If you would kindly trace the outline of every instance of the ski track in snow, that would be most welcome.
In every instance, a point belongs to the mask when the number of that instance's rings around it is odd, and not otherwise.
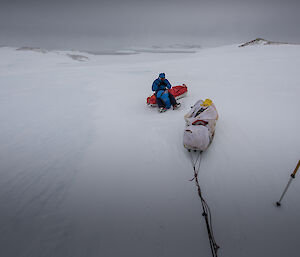
[[[297,218],[300,210],[298,180],[293,181],[280,209],[274,207],[299,158],[299,88],[300,46],[257,46],[240,49],[235,45],[202,50],[195,54],[144,54],[125,56],[88,56],[88,62],[77,62],[62,54],[15,51],[11,48],[0,48],[1,57],[0,64],[0,207],[0,256],[42,257],[47,256],[63,257],[104,256],[211,256],[204,220],[201,214],[201,207],[194,183],[188,181],[193,175],[189,155],[182,145],[182,135],[184,127],[183,116],[199,98],[211,98],[215,103],[219,113],[214,142],[203,156],[199,179],[203,193],[212,211],[215,237],[220,247],[219,256],[287,256],[297,257],[297,238],[300,228]],[[186,83],[189,91],[188,96],[180,100],[183,106],[179,110],[158,114],[157,109],[146,106],[146,97],[151,94],[151,84],[159,72],[165,72],[172,85]]]

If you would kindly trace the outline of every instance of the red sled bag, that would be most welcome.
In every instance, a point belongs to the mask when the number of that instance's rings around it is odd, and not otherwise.
[[[184,84],[176,86],[175,86],[170,89],[169,90],[169,91],[175,98],[177,100],[186,96],[187,92],[187,86]],[[152,94],[154,95],[148,97],[147,100],[147,104],[151,106],[155,107],[157,106],[155,94]]]

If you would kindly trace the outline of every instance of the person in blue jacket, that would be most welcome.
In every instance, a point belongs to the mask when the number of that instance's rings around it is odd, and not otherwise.
[[[165,91],[167,89],[171,89],[172,85],[170,83],[165,77],[165,73],[160,73],[158,78],[153,82],[152,87],[152,91],[155,91],[156,101],[158,105],[160,113],[167,110],[165,104],[161,98],[160,97],[161,93]],[[174,110],[180,107],[180,103],[177,103],[175,98],[169,91],[168,95],[169,95],[170,102],[173,107],[173,111]]]

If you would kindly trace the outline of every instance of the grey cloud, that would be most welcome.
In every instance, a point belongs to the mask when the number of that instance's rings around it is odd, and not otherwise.
[[[25,1],[1,2],[0,19],[0,25],[1,35],[0,44],[12,44],[16,45],[31,44],[51,48],[74,48],[98,50],[97,48],[118,47],[134,45],[169,43],[194,43],[208,45],[217,45],[244,41],[256,36],[267,37],[273,40],[300,42],[300,37],[298,30],[300,23],[299,13],[300,5],[297,1],[281,1],[277,0],[269,1],[237,1],[233,0],[221,1],[162,1],[121,1],[117,0],[111,1],[80,1],[76,0],[62,1],[33,1]]]

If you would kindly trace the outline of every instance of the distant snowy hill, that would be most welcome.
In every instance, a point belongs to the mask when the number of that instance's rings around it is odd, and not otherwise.
[[[275,42],[271,41],[261,38],[257,38],[255,39],[250,41],[243,44],[239,45],[239,47],[251,46],[256,45],[283,45],[288,44],[290,43],[279,42]]]
[[[86,256],[96,257],[211,256],[199,199],[192,178],[193,172],[189,155],[182,145],[184,122],[183,116],[199,98],[211,98],[220,112],[214,141],[203,156],[199,179],[205,197],[212,210],[215,238],[220,246],[219,257],[236,257],[298,257],[300,178],[294,179],[281,208],[274,207],[300,157],[300,100],[300,45],[270,44],[266,48],[264,40],[250,47],[227,46],[180,53],[153,53],[141,50],[139,54],[101,55],[71,51],[46,51],[39,49],[1,47],[0,52],[0,227],[0,256],[10,257],[29,256],[81,257]],[[151,85],[160,72],[164,72],[173,85],[185,83],[188,87],[188,96],[180,100],[181,109],[158,114],[157,109],[146,106],[146,97],[151,94]]]

